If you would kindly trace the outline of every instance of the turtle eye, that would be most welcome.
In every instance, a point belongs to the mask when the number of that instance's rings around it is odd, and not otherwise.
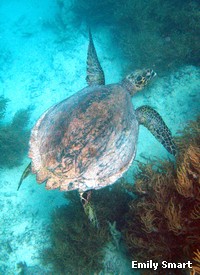
[[[146,78],[149,79],[151,76],[152,78],[152,75],[150,71],[148,70],[146,74]]]
[[[143,78],[147,78],[149,74],[146,70],[145,72],[143,72],[142,76]]]

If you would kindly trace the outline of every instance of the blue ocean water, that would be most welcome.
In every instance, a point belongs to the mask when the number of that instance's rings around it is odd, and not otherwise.
[[[1,0],[0,7],[0,96],[9,99],[1,126],[9,125],[18,110],[30,108],[30,120],[27,127],[31,129],[43,112],[53,105],[75,93],[87,85],[85,80],[86,72],[86,61],[88,42],[88,26],[84,19],[75,22],[71,1],[47,0],[40,1],[36,0],[13,0],[7,1]],[[63,193],[57,190],[47,192],[44,185],[38,185],[33,175],[26,179],[20,190],[17,193],[17,185],[24,169],[30,161],[26,153],[19,162],[22,164],[10,167],[5,165],[1,166],[1,194],[0,203],[1,207],[0,248],[0,274],[53,274],[50,266],[43,266],[40,252],[50,244],[50,234],[51,214],[56,208],[67,203]],[[200,68],[193,62],[184,63],[164,73],[157,72],[157,78],[143,91],[136,94],[132,100],[134,108],[144,105],[149,105],[159,112],[174,135],[187,124],[189,120],[195,119],[199,113]],[[93,36],[97,52],[106,77],[106,83],[116,83],[123,78],[127,67],[130,68],[130,60],[124,55],[120,44],[114,43],[112,36],[115,26],[107,24],[100,19],[100,24],[92,23]],[[140,126],[136,159],[141,161],[150,157],[172,158],[158,141],[144,128]],[[110,274],[130,274],[129,262],[121,256],[106,256],[107,262],[119,259],[121,265],[116,265],[118,269]],[[128,181],[132,181],[133,165],[126,174]],[[22,273],[18,263],[24,263],[26,273]],[[4,143],[2,147],[2,156],[9,148]],[[166,39],[171,39],[166,32]]]

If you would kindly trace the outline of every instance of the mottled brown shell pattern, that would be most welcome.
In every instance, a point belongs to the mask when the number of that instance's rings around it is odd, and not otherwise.
[[[92,86],[84,89],[67,99],[50,108],[38,121],[32,131],[29,156],[32,160],[32,170],[37,176],[37,180],[39,183],[46,181],[46,187],[49,189],[59,188],[63,190],[79,189],[81,191],[85,191],[89,189],[97,189],[113,183],[128,169],[135,155],[138,133],[138,124],[129,93],[122,86],[115,84],[103,86]]]

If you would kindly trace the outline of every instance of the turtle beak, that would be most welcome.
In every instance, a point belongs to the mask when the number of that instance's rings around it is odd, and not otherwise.
[[[152,79],[157,75],[155,71],[151,69],[147,69],[145,73],[145,76],[148,81]]]

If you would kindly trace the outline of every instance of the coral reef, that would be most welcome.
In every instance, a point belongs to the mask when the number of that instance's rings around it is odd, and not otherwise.
[[[127,202],[130,201],[130,197],[127,193],[125,189],[120,186],[120,184],[115,184],[113,188],[109,187],[104,188],[104,189],[92,192],[91,202],[95,207],[99,228],[94,227],[85,214],[77,191],[71,191],[66,193],[66,197],[69,201],[68,205],[58,208],[54,213],[52,217],[51,235],[51,244],[53,245],[41,253],[45,264],[51,263],[56,274],[93,274],[103,269],[103,261],[105,250],[105,246],[109,241],[113,242],[113,246],[119,246],[119,241],[120,235],[116,228],[116,224],[120,227],[123,223],[124,213],[128,210],[128,206]]]
[[[182,132],[180,136],[176,138],[177,147],[179,148],[179,153],[175,164],[169,161],[162,162],[151,161],[147,164],[139,164],[139,170],[135,177],[136,182],[134,186],[127,186],[128,190],[137,194],[139,196],[129,203],[129,210],[126,216],[126,221],[124,225],[123,232],[131,257],[139,261],[146,261],[150,259],[160,263],[164,260],[170,262],[181,262],[199,260],[200,236],[200,145],[200,117],[195,121],[191,122]],[[194,256],[193,251],[197,251],[196,258],[193,259]]]
[[[3,119],[6,109],[7,104],[9,100],[4,98],[5,97],[0,97],[0,117],[1,121],[0,126],[0,167],[7,167],[11,168],[11,167],[20,165],[21,161],[28,149],[28,145],[29,135],[30,131],[26,128],[29,121],[30,111],[29,109],[25,110],[20,110],[15,114],[13,119],[11,123],[3,123],[2,119]]]
[[[106,0],[102,1],[80,0],[75,0],[71,8],[76,16],[75,22],[81,21],[85,21],[91,26],[108,24],[107,25],[112,27],[112,31],[113,37],[130,63],[131,71],[133,68],[152,67],[157,71],[161,73],[173,69],[182,64],[187,64],[200,65],[200,51],[199,47],[200,41],[200,27],[198,23],[200,19],[199,4],[197,0],[187,1],[177,1],[175,6],[174,1],[170,0],[165,1],[161,0],[143,1],[128,0],[124,3],[123,1]],[[66,2],[63,0],[62,10]]]

